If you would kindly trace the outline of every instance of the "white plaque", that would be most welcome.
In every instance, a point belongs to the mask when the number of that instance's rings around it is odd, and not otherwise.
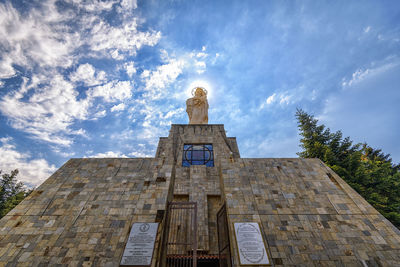
[[[158,223],[134,223],[131,229],[129,237],[122,257],[120,265],[123,266],[150,266],[151,264],[153,253],[155,240],[157,235]]]
[[[266,251],[265,246],[261,233],[260,228],[258,223],[250,222],[243,223],[234,223],[235,233],[239,255],[241,265],[268,265],[270,264],[268,256]]]

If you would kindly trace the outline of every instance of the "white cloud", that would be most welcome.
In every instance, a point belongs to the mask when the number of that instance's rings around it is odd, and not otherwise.
[[[136,69],[134,65],[134,62],[128,62],[124,64],[124,66],[126,73],[130,76],[128,77],[132,77],[134,75],[132,74],[136,74],[137,70],[136,72]]]
[[[21,16],[19,12],[13,7],[11,3],[4,4],[0,4],[0,45],[2,48],[0,51],[0,78],[9,78],[17,73],[13,65],[18,65],[31,69],[36,65],[41,67],[48,66],[52,67],[59,66],[67,67],[71,65],[74,59],[72,52],[76,47],[80,46],[81,41],[79,35],[69,32],[67,27],[58,27],[57,22],[61,22],[68,19],[69,14],[61,14],[58,12],[54,2],[48,2],[42,3],[41,9],[32,9],[28,15]]]
[[[77,69],[77,70],[70,75],[70,80],[74,82],[81,82],[88,86],[92,86],[101,84],[105,82],[106,80],[106,73],[103,71],[98,71],[96,72],[95,68],[91,65],[87,63],[85,64],[81,64]]]
[[[325,100],[324,105],[323,113],[318,116],[318,119],[333,130],[342,130],[345,136],[350,136],[354,143],[363,142],[367,142],[370,146],[381,149],[386,153],[390,153],[396,163],[400,163],[400,139],[398,138],[399,128],[398,118],[400,113],[399,97],[400,71],[400,65],[397,58],[393,58],[391,62],[386,62],[376,63],[376,68],[370,68],[368,72],[362,71],[355,75],[352,83],[348,83],[347,87],[343,90],[331,95]]]
[[[293,99],[293,95],[289,94],[286,92],[282,93],[279,94],[275,93],[274,93],[271,95],[261,104],[260,109],[262,109],[269,105],[271,105],[278,102],[281,106],[285,105],[289,105],[291,102],[292,97]]]
[[[86,99],[77,100],[78,93],[73,88],[72,84],[64,80],[61,75],[54,73],[49,81],[47,77],[39,76],[34,76],[29,83],[27,79],[19,90],[5,95],[0,101],[0,110],[10,121],[12,127],[26,132],[32,134],[35,138],[56,144],[68,146],[72,144],[72,140],[66,135],[83,135],[82,130],[74,130],[70,129],[74,121],[78,119],[87,119],[88,111],[91,103]],[[27,94],[33,90],[34,91],[31,95]],[[41,83],[41,87],[36,86]]]
[[[107,113],[106,110],[102,110],[97,112],[93,115],[92,119],[96,120],[100,118],[105,117]]]
[[[149,147],[153,147],[157,145],[159,136],[164,136],[168,131],[170,124],[186,115],[184,108],[172,104],[178,99],[185,101],[190,93],[191,88],[185,88],[189,85],[187,83],[183,91],[178,79],[182,73],[193,75],[197,75],[197,71],[202,68],[205,69],[209,61],[206,57],[205,47],[202,52],[194,51],[182,54],[178,58],[174,55],[170,56],[166,50],[160,50],[160,57],[165,63],[153,69],[145,69],[140,76],[141,80],[144,84],[143,93],[140,98],[135,99],[129,110],[131,120],[137,120],[137,125],[133,139],[137,142],[145,143]],[[149,150],[137,150],[148,156],[155,152]],[[200,85],[196,82],[196,86]]]
[[[149,119],[143,123],[143,127],[140,132],[138,132],[137,136],[137,140],[144,141],[149,144],[155,146],[158,142],[158,138],[163,135],[164,131],[163,130],[159,125],[159,124],[155,126],[149,123],[153,122]]]
[[[122,131],[113,134],[109,137],[113,140],[119,140],[124,142],[128,140],[132,140],[134,137],[134,131],[130,129],[126,129]]]
[[[0,79],[5,79],[10,78],[16,75],[16,70],[12,67],[13,62],[9,55],[3,55],[3,57],[1,61],[0,62]]]
[[[199,58],[204,58],[208,56],[208,54],[203,52],[200,52],[196,54],[196,57]]]
[[[122,0],[121,3],[121,7],[124,9],[136,9],[137,7],[137,0]]]
[[[141,140],[151,141],[153,144],[155,139],[163,134],[163,129],[168,126],[172,123],[171,119],[176,118],[180,116],[185,113],[183,108],[177,108],[173,106],[161,106],[154,103],[150,101],[142,103],[141,101],[136,101],[136,109],[130,111],[130,112],[144,116],[141,126],[144,128],[137,129],[137,137]]]
[[[101,97],[107,102],[113,102],[118,100],[121,101],[130,98],[132,95],[132,86],[130,81],[111,81],[109,83],[89,89],[88,94],[89,97]]]
[[[133,55],[144,45],[154,46],[161,37],[160,32],[151,31],[143,32],[138,30],[137,19],[132,17],[131,10],[137,8],[137,0],[124,0],[120,2],[121,11],[131,16],[123,20],[121,25],[110,26],[107,22],[100,19],[99,12],[111,10],[119,1],[100,1],[94,0],[84,1],[70,0],[72,4],[79,9],[59,9],[54,1],[41,1],[37,7],[30,9],[29,13],[22,15],[9,3],[0,5],[0,44],[2,48],[0,52],[0,78],[9,78],[16,75],[17,71],[14,66],[21,66],[31,69],[38,65],[45,76],[49,76],[48,69],[58,67],[64,68],[69,67],[80,57],[74,51],[87,44],[89,48],[87,55],[94,55],[93,52],[111,56],[117,59],[122,59],[125,53]],[[105,72],[100,71],[95,74],[94,68],[89,64],[83,64],[70,77],[73,82],[81,81],[86,85],[93,86],[105,82]],[[126,65],[127,74],[132,76],[136,70],[132,62]],[[76,10],[85,10],[93,13],[85,13],[85,16],[79,16]],[[71,19],[75,23],[68,23]],[[77,30],[72,26],[77,26]]]
[[[209,55],[210,54],[206,53],[206,48],[204,45],[201,52],[198,52],[194,51],[189,54],[189,58],[193,60],[193,66],[195,70],[198,74],[204,73],[206,69],[206,61],[205,61]],[[210,63],[215,64],[215,59],[212,59]]]
[[[279,103],[282,105],[286,104],[286,105],[290,104],[290,101],[292,97],[292,95],[285,94],[281,94],[279,98],[280,98]]]
[[[276,93],[273,94],[266,99],[266,104],[268,105],[272,104],[275,100],[276,96]]]
[[[163,90],[165,87],[174,82],[181,73],[183,68],[185,64],[185,61],[181,59],[169,59],[168,63],[157,67],[156,70],[151,71],[147,70],[143,71],[141,77],[145,84],[145,91],[147,92],[144,97],[148,97],[153,100],[158,99],[163,95],[165,95],[165,90]]]
[[[198,61],[195,63],[196,71],[199,75],[200,74],[204,72],[205,72],[206,68],[206,63],[203,61]]]
[[[125,109],[125,104],[123,103],[119,103],[121,104],[115,105],[111,108],[111,112],[121,111]]]
[[[137,50],[141,48],[144,45],[154,46],[158,42],[161,37],[161,32],[141,32],[137,30],[138,25],[136,19],[132,19],[119,27],[113,27],[101,20],[93,23],[90,36],[87,43],[90,45],[92,50],[102,53],[103,56],[107,55],[119,60],[123,59],[122,53],[127,53],[130,55],[135,55]]]
[[[154,46],[161,37],[160,32],[138,30],[138,19],[133,16],[131,10],[137,8],[137,2],[127,0],[120,3],[122,15],[120,23],[112,26],[100,18],[103,11],[111,11],[120,1],[99,1],[95,0],[83,1],[72,0],[68,1],[76,8],[60,8],[54,0],[43,0],[22,15],[10,2],[5,4],[0,3],[0,68],[0,78],[7,78],[17,75],[22,75],[18,71],[21,67],[33,73],[30,79],[22,77],[23,82],[20,88],[8,93],[0,99],[0,110],[9,120],[12,127],[30,134],[35,138],[54,144],[68,146],[73,143],[72,135],[85,135],[84,131],[73,129],[75,122],[106,115],[106,110],[91,109],[95,100],[109,102],[119,101],[132,97],[132,83],[128,81],[107,81],[105,71],[96,69],[88,63],[79,65],[76,70],[69,76],[69,82],[60,74],[81,60],[82,57],[96,57],[103,56],[121,59],[128,55],[133,55],[144,45]],[[86,86],[94,86],[85,93],[75,90],[74,85],[80,83]],[[136,70],[132,61],[126,65],[127,75],[133,75]]]
[[[357,71],[352,74],[352,76],[351,80],[348,81],[344,80],[342,84],[344,86],[350,86],[355,83],[359,82],[365,78],[365,77],[369,75],[370,70],[368,69],[364,70],[358,69]]]
[[[61,147],[55,146],[51,146],[51,149],[55,152],[61,156],[65,158],[69,158],[75,155],[77,153],[73,152],[68,152],[64,151],[64,149],[59,148]]]
[[[23,182],[29,186],[37,186],[50,176],[57,168],[53,165],[49,164],[45,159],[31,159],[31,155],[28,153],[22,153],[16,150],[15,145],[11,144],[12,138],[0,138],[1,145],[0,148],[0,168],[4,173],[8,173],[15,169],[19,169],[19,173],[17,179]]]
[[[216,64],[218,59],[222,56],[221,55],[220,53],[216,53],[214,57],[213,57],[210,62],[213,66],[214,65]]]
[[[165,119],[168,119],[178,114],[181,114],[185,112],[184,109],[185,108],[179,108],[177,109],[168,111],[167,114],[166,114],[161,118]]]
[[[114,142],[126,144],[127,140],[131,143],[141,143],[146,145],[143,148],[133,147],[127,155],[137,157],[154,156],[154,148],[157,144],[160,136],[165,136],[168,132],[170,124],[186,115],[184,108],[174,105],[177,99],[187,99],[186,88],[182,90],[179,80],[181,73],[187,73],[196,75],[197,68],[206,67],[210,59],[206,58],[205,48],[203,52],[194,51],[190,53],[185,53],[177,57],[174,55],[170,56],[166,50],[160,50],[160,58],[164,64],[148,69],[143,70],[140,74],[141,83],[145,85],[139,88],[140,92],[139,97],[134,99],[130,103],[128,111],[128,119],[135,122],[135,131],[129,130],[112,134],[111,138]],[[112,111],[116,109],[118,105],[112,107]],[[126,152],[126,145],[123,151]],[[197,60],[199,56],[201,61]]]
[[[360,68],[353,73],[351,79],[349,80],[343,79],[342,86],[345,87],[349,87],[358,83],[368,78],[376,77],[376,76],[381,74],[393,68],[399,66],[400,62],[396,61],[393,62],[385,63],[384,63],[380,65],[377,67],[364,69],[364,70]]]
[[[114,4],[118,2],[119,1],[113,0],[110,1],[106,0],[89,0],[85,1],[77,0],[67,0],[67,2],[69,2],[73,4],[79,8],[87,11],[92,12],[98,13],[103,11],[107,11],[111,10]]]
[[[87,157],[92,158],[126,158],[128,157],[124,154],[120,152],[109,151],[102,153],[98,153],[94,155],[87,156]]]
[[[6,144],[12,141],[14,139],[11,137],[1,137],[0,139],[0,143],[5,144]]]
[[[129,153],[129,156],[137,158],[140,158],[151,157],[154,155],[152,154],[147,153],[140,151],[134,151],[136,152]]]

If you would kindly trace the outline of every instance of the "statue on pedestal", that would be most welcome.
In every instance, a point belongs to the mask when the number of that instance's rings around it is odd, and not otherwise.
[[[208,109],[207,92],[204,88],[200,87],[197,87],[192,90],[192,93],[193,97],[188,99],[187,98],[186,104],[187,108],[186,111],[189,117],[189,124],[208,124]]]

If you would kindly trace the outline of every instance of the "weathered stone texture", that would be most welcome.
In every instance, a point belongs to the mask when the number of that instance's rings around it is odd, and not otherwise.
[[[128,236],[130,227],[133,222],[154,222],[157,210],[164,210],[168,191],[169,177],[163,182],[156,182],[156,159],[71,159],[8,215],[0,221],[0,264],[28,266],[67,264],[72,266],[95,265],[102,266],[107,265],[114,266],[118,265]]]
[[[264,238],[274,265],[306,265],[341,266],[345,265],[354,266],[398,266],[400,259],[400,231],[396,228],[374,209],[341,179],[321,162],[317,159],[240,159],[234,163],[223,165],[222,178],[223,180],[231,231],[233,222],[253,221],[261,224],[264,234]],[[235,255],[234,260],[238,264],[238,258],[236,244],[232,241],[232,251]]]
[[[272,265],[321,266],[400,266],[400,232],[339,177],[318,159],[241,159],[235,138],[226,137],[223,125],[172,125],[169,136],[160,138],[155,158],[121,159],[71,159],[6,216],[0,220],[0,266],[63,266],[118,266],[128,237],[131,225],[135,222],[160,222],[152,266],[158,264],[158,257],[162,256],[161,238],[164,228],[164,213],[168,201],[197,201],[198,233],[198,249],[203,254],[218,254],[218,237],[216,225],[216,214],[222,204],[226,203],[232,258],[235,267],[239,261],[233,226],[233,222],[259,222]],[[183,144],[213,144],[215,167],[196,166],[182,167]]]

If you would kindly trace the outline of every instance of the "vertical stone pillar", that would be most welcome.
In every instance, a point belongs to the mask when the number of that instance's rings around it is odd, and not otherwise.
[[[197,202],[197,214],[198,222],[197,220],[198,234],[198,250],[209,251],[208,221],[207,198],[207,190],[205,181],[207,173],[206,172],[206,166],[190,166],[190,201]]]

